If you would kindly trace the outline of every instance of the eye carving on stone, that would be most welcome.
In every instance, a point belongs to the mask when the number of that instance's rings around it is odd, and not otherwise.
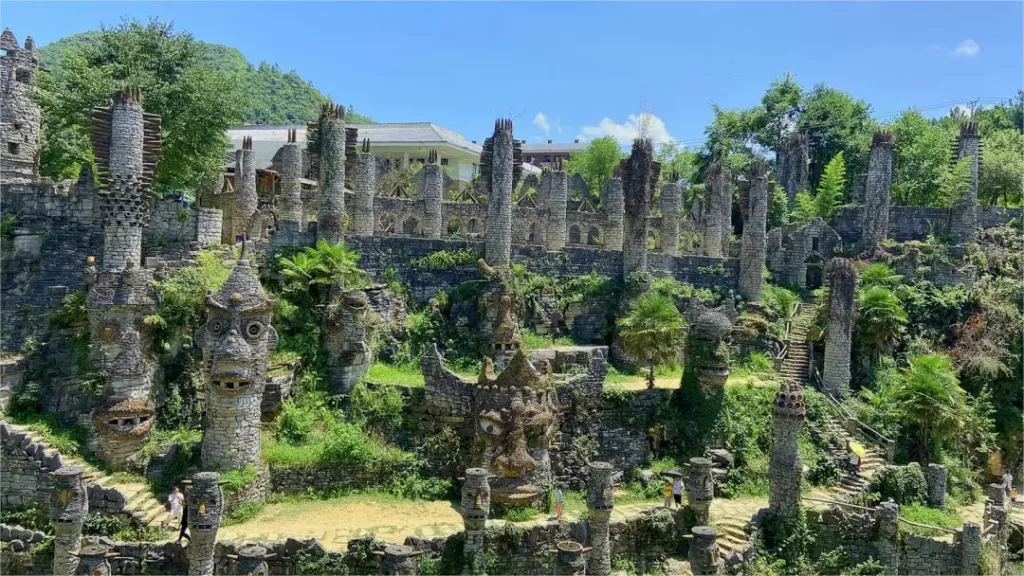
[[[219,320],[212,320],[209,326],[210,332],[215,335],[219,335],[223,329],[223,323]]]
[[[265,330],[264,324],[258,321],[252,321],[247,323],[245,329],[245,334],[247,338],[252,339],[257,338],[262,335]]]

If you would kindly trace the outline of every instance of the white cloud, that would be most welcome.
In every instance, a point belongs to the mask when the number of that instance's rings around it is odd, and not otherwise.
[[[538,112],[534,118],[532,123],[536,126],[546,134],[550,132],[550,123],[546,115],[542,112]]]
[[[980,47],[973,39],[968,39],[963,41],[955,48],[954,53],[955,55],[965,57],[972,57],[977,56],[980,52]]]
[[[656,144],[659,144],[674,140],[668,132],[662,119],[650,113],[643,113],[639,115],[631,114],[625,122],[620,124],[607,117],[603,118],[597,126],[587,125],[582,127],[579,137],[588,140],[608,136],[612,137],[621,144],[628,144],[641,135],[641,131]]]

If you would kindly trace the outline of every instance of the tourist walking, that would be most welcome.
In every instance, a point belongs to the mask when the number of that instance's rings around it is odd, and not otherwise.
[[[563,515],[563,510],[564,494],[561,488],[555,488],[555,505],[556,515],[557,519],[561,520]]]
[[[672,487],[673,498],[677,508],[681,508],[683,490],[684,486],[681,478],[677,477],[673,482]]]
[[[180,523],[183,513],[183,509],[184,495],[176,485],[168,497],[168,501],[170,512],[170,516],[161,523],[163,528],[169,521],[175,523],[175,525]]]
[[[187,539],[190,543],[191,540],[190,535],[186,534],[188,518],[188,510],[187,501],[183,497],[182,502],[182,514],[180,523],[179,534],[177,541],[180,544],[183,538]]]
[[[1013,476],[1009,469],[1007,469],[1002,476],[1002,478],[1004,489],[1008,497],[1009,497],[1012,491],[1013,485]]]
[[[672,500],[673,490],[672,483],[666,479],[663,489],[664,501],[664,507],[667,509],[671,509],[672,505]]]

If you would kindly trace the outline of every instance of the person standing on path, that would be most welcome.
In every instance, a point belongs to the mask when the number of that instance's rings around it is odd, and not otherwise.
[[[677,508],[680,508],[682,504],[683,482],[681,478],[677,477],[674,481],[672,487],[674,501]]]
[[[180,544],[183,538],[187,539],[190,543],[191,540],[190,535],[186,534],[188,518],[188,512],[187,501],[182,497],[182,515],[180,524],[179,535],[177,541]]]
[[[1013,476],[1009,469],[1007,469],[1002,476],[1004,486],[1007,496],[1009,496],[1011,492],[1013,485]]]
[[[555,503],[556,515],[557,519],[561,520],[563,515],[563,510],[564,494],[561,488],[556,488],[555,493]]]
[[[664,501],[664,507],[667,509],[671,509],[672,505],[672,501],[673,489],[672,483],[666,479],[663,489]]]

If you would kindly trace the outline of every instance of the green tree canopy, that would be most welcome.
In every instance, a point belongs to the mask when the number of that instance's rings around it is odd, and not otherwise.
[[[874,358],[891,352],[904,333],[908,317],[900,301],[892,291],[882,286],[869,286],[859,290],[857,308],[857,318],[855,326],[855,336]]]
[[[839,90],[820,84],[803,98],[798,125],[799,130],[807,134],[810,141],[810,184],[816,187],[824,173],[827,163],[840,152],[844,152],[848,171],[848,180],[852,181],[852,176],[866,171],[868,151],[876,124],[870,116],[871,108],[867,103]]]
[[[909,206],[933,206],[938,190],[938,182],[949,166],[949,145],[953,136],[952,124],[947,128],[940,123],[927,120],[918,110],[907,110],[887,126],[893,131],[895,142],[895,159],[891,192],[893,204]]]
[[[587,184],[591,195],[595,198],[599,197],[604,185],[613,177],[615,169],[623,155],[616,140],[609,136],[592,140],[584,150],[572,153],[568,164],[565,168],[568,173],[572,174],[579,173]]]
[[[658,365],[675,361],[683,342],[683,330],[685,320],[673,303],[671,297],[659,292],[651,291],[639,297],[631,303],[627,315],[618,320],[619,336],[626,353],[633,361],[648,365],[648,388],[654,388],[654,367]]]
[[[984,149],[982,155],[979,188],[979,201],[988,205],[1020,206],[1022,202],[1022,189],[1024,189],[1024,133],[1012,128],[992,132],[984,137]]]

